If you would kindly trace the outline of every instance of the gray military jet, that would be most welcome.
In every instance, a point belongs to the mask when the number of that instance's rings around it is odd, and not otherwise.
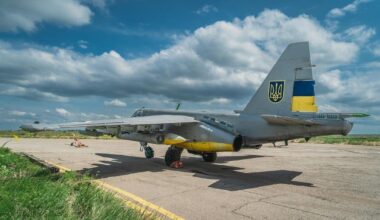
[[[113,135],[119,138],[140,142],[147,158],[153,158],[154,152],[148,143],[170,145],[165,156],[165,163],[169,166],[180,159],[183,148],[194,154],[201,155],[206,162],[215,162],[218,152],[231,151],[238,151],[243,148],[259,146],[264,143],[274,143],[278,141],[286,141],[297,138],[303,138],[308,139],[315,136],[336,134],[347,135],[353,127],[353,123],[345,119],[349,117],[365,117],[369,115],[358,113],[317,113],[317,108],[315,100],[314,83],[308,42],[299,42],[288,45],[260,87],[243,110],[236,111],[230,114],[226,114],[186,111],[139,109],[131,117],[121,119],[78,122],[52,125],[42,124],[32,124],[22,125],[21,129],[32,130],[39,130],[85,128],[85,133],[94,135],[105,134]]]

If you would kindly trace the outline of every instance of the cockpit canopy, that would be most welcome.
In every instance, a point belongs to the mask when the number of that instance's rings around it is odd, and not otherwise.
[[[144,108],[141,108],[137,110],[132,114],[132,117],[137,117],[144,116]]]

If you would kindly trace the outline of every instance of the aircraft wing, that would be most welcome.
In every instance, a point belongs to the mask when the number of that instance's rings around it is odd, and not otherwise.
[[[179,115],[156,115],[152,116],[131,117],[118,119],[102,120],[89,121],[79,122],[75,122],[59,124],[29,124],[20,126],[22,129],[31,130],[54,130],[58,129],[79,128],[90,128],[94,129],[98,128],[121,127],[132,127],[141,125],[145,126],[152,125],[179,124],[197,123],[200,122],[191,117]]]
[[[272,115],[267,115],[265,114],[260,116],[269,123],[271,124],[284,125],[320,125],[319,123],[309,119],[305,119],[297,118],[286,116]]]
[[[96,127],[123,126],[127,126],[148,125],[171,124],[195,123],[199,122],[192,117],[177,115],[153,115],[155,116],[150,116],[132,117],[120,119],[104,120],[89,121],[81,122],[76,122],[61,124],[58,126],[61,128],[65,128],[88,127]]]

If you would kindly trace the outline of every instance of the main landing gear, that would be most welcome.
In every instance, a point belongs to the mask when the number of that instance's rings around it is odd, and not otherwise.
[[[183,153],[183,148],[176,147],[175,145],[171,145],[166,152],[165,157],[165,164],[168,166],[175,168],[179,168],[183,167],[183,165],[181,161],[180,162],[182,151]],[[215,161],[217,157],[217,153],[215,152],[202,152],[192,151],[188,150],[188,152],[192,154],[201,155],[204,161],[207,162],[211,163]]]
[[[171,145],[166,152],[165,157],[165,164],[168,166],[179,168],[182,166],[182,162],[180,162],[180,160],[183,149],[181,148],[176,147],[175,145]]]
[[[153,148],[149,146],[146,142],[140,142],[140,151],[144,151],[145,156],[148,160],[149,159],[154,157],[154,152]]]
[[[210,153],[202,153],[202,157],[205,162],[215,162],[215,161],[217,157],[217,153],[216,152],[212,152]]]

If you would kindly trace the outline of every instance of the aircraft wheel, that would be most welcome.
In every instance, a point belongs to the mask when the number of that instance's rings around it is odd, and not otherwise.
[[[202,157],[205,162],[215,162],[215,161],[217,157],[217,153],[215,152],[211,152],[213,153],[204,153],[203,152]]]
[[[165,163],[167,166],[171,166],[172,163],[176,161],[179,161],[181,157],[181,154],[183,149],[174,146],[170,146],[166,152],[165,157]]]
[[[145,152],[145,156],[148,160],[149,159],[154,157],[154,150],[149,146],[148,146],[144,148]]]

